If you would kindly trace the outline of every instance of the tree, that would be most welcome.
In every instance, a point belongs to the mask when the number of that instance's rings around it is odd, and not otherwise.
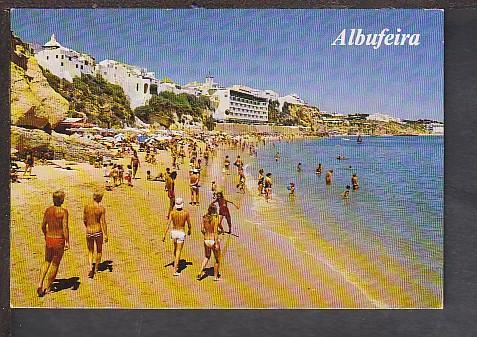
[[[269,100],[268,110],[268,114],[269,122],[274,123],[278,123],[279,121],[279,102],[276,100]]]

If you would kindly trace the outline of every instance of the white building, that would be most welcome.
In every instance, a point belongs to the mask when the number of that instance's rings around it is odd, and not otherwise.
[[[158,83],[153,72],[148,72],[144,69],[138,67],[125,64],[112,60],[104,60],[99,63],[97,67],[97,71],[103,78],[112,83],[121,86],[130,102],[131,109],[144,105],[152,96],[150,92],[151,84],[158,84]],[[159,90],[159,84],[158,86],[158,92]]]
[[[94,75],[95,73],[95,59],[89,55],[72,50],[62,46],[56,39],[54,33],[48,42],[43,45],[35,55],[39,65],[44,68],[48,69],[51,73],[58,77],[66,80],[72,82],[74,77],[80,77],[83,72],[83,74]]]
[[[401,119],[393,117],[388,115],[377,113],[373,114],[372,114],[367,117],[367,120],[375,121],[390,122],[401,122]]]
[[[232,122],[237,121],[253,123],[264,123],[268,122],[268,100],[260,95],[257,95],[257,90],[242,86],[236,85],[230,88],[219,88],[211,95],[211,100],[215,106],[215,110],[212,117],[218,121],[225,121]]]
[[[434,134],[444,134],[444,125],[445,124],[436,122],[437,123],[430,123],[426,125],[427,130]]]
[[[281,112],[285,103],[297,105],[305,105],[305,101],[300,98],[297,94],[291,94],[289,95],[283,96],[278,98],[279,105],[279,109]]]

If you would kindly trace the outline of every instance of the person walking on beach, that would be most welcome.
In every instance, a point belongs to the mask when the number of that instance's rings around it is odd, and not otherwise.
[[[23,175],[24,177],[27,173],[28,172],[31,177],[32,173],[32,169],[34,165],[34,159],[31,151],[27,155],[25,162],[25,170]]]
[[[353,174],[351,180],[352,186],[354,191],[358,190],[359,188],[359,184],[357,174]]]
[[[138,168],[140,165],[140,161],[136,150],[134,150],[133,155],[131,159],[131,164],[133,168],[133,176],[132,174],[133,179],[136,179],[136,176]]]
[[[53,206],[48,207],[45,211],[41,228],[45,239],[45,259],[41,267],[38,286],[36,291],[38,296],[42,297],[51,290],[50,287],[55,279],[65,250],[69,249],[68,209],[62,207],[64,200],[66,194],[62,191],[55,191],[53,194]]]
[[[235,162],[234,161],[234,166],[238,167],[237,168],[237,173],[239,173],[243,166],[243,162],[241,158],[240,159],[240,155],[238,155]]]
[[[224,218],[226,219],[228,226],[228,234],[232,234],[232,224],[230,212],[228,207],[228,203],[230,203],[235,206],[238,211],[239,207],[234,203],[224,198],[223,192],[219,192],[218,191],[216,200],[214,200],[211,204],[217,203],[219,208],[219,214],[220,216],[219,227],[222,233],[223,231],[222,222]]]
[[[173,251],[174,259],[173,265],[174,271],[174,276],[179,276],[180,274],[178,270],[181,254],[186,235],[185,230],[185,226],[187,222],[188,227],[188,231],[187,235],[191,236],[191,225],[190,216],[188,212],[184,210],[184,204],[183,199],[179,197],[175,202],[175,207],[176,209],[171,212],[167,227],[163,236],[162,240],[164,243],[167,232],[172,225],[171,234],[171,240],[173,240],[174,248],[174,253]]]
[[[329,170],[326,174],[325,181],[326,181],[326,185],[330,185],[332,184],[333,176],[333,170]]]
[[[245,181],[246,179],[245,174],[243,168],[240,168],[238,172],[239,176],[239,181],[236,187],[238,188],[240,193],[244,193],[245,195]]]
[[[298,163],[297,167],[297,171],[298,173],[302,172],[302,166],[301,162],[299,163]]]
[[[219,281],[220,254],[220,244],[218,235],[219,233],[219,217],[217,213],[217,208],[215,205],[211,204],[206,215],[204,215],[202,222],[202,227],[201,231],[204,236],[204,244],[205,256],[203,260],[201,265],[199,274],[197,276],[197,280],[201,280],[204,275],[204,269],[211,257],[211,252],[213,252],[215,260],[214,269],[214,281]]]
[[[170,216],[173,209],[176,201],[175,198],[175,180],[177,176],[177,173],[178,172],[174,171],[167,175],[166,174],[167,194],[170,202],[167,217],[167,219],[170,219]]]
[[[91,268],[88,274],[88,278],[93,278],[96,272],[98,272],[101,261],[103,243],[108,243],[108,237],[107,226],[105,218],[105,208],[101,204],[103,193],[99,192],[95,192],[93,195],[93,202],[84,207],[83,217],[83,221],[86,228],[86,239],[88,251],[88,261]]]
[[[258,188],[259,196],[261,196],[263,194],[264,190],[264,178],[265,180],[264,174],[264,170],[262,169],[259,170],[258,181]]]
[[[194,168],[190,177],[191,200],[190,204],[193,205],[199,205],[199,170],[195,168]]]
[[[224,163],[224,173],[227,173],[225,174],[230,175],[230,162],[228,154],[225,158]]]
[[[272,175],[271,173],[267,173],[265,178],[264,181],[265,198],[267,202],[271,199],[272,191]]]

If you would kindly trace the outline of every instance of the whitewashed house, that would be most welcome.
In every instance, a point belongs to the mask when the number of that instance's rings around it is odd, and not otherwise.
[[[56,39],[55,35],[53,34],[48,42],[47,42],[36,52],[35,57],[41,67],[45,68],[58,77],[66,80],[72,82],[74,77],[80,77],[83,72],[83,74],[94,75],[95,73],[95,59],[91,56],[87,54],[78,52],[62,46]]]

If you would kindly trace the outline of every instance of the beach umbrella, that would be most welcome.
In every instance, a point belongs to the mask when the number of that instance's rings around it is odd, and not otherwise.
[[[115,141],[120,142],[125,140],[125,135],[121,133],[119,134],[118,134],[113,137]]]
[[[148,139],[149,141],[149,137],[145,135],[141,135],[143,134],[139,135],[138,134],[137,139],[139,143],[143,143],[147,141]]]

